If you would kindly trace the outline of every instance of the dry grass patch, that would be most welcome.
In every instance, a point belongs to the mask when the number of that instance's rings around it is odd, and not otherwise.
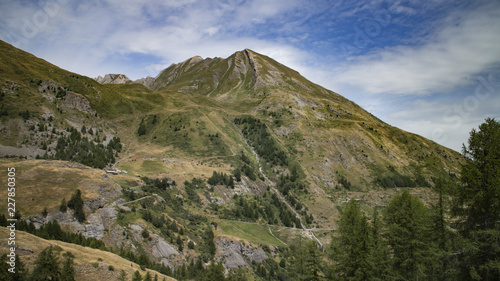
[[[21,211],[23,216],[28,216],[41,213],[45,207],[50,211],[57,211],[63,197],[68,201],[71,197],[75,190],[80,189],[84,201],[101,197],[99,190],[104,189],[117,191],[120,187],[106,177],[104,177],[105,173],[101,170],[90,168],[77,163],[61,161],[33,160],[21,161],[0,159],[0,169],[6,172],[8,167],[14,167],[16,170],[16,192],[15,197],[17,210]],[[0,189],[0,198],[7,198],[7,189]],[[6,213],[7,208],[6,204],[0,206],[0,213]]]

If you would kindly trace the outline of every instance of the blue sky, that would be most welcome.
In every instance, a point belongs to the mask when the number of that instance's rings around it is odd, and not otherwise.
[[[405,130],[419,134],[458,151],[468,138],[468,132],[489,117],[500,119],[500,1],[446,1],[442,0],[360,1],[234,0],[215,1],[197,0],[141,0],[137,1],[117,0],[85,1],[63,0],[36,1],[18,0],[0,0],[0,39],[68,70],[92,77],[109,73],[123,73],[134,79],[156,75],[171,64],[183,61],[196,55],[204,57],[228,57],[234,52],[248,48],[268,56],[298,71],[307,78],[352,100],[387,123]]]

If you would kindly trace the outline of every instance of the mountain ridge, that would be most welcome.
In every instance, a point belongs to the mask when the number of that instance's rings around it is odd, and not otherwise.
[[[247,49],[237,52],[226,58],[209,58],[193,57],[168,67],[155,78],[145,79],[141,83],[101,84],[93,79],[64,70],[0,41],[0,88],[2,105],[0,119],[0,148],[3,156],[27,159],[42,158],[47,160],[35,163],[45,168],[26,171],[33,180],[25,183],[34,190],[37,177],[47,177],[55,160],[62,160],[69,165],[75,161],[97,168],[92,177],[107,177],[122,188],[116,200],[122,203],[109,202],[102,209],[113,209],[117,214],[108,226],[102,226],[105,241],[120,241],[139,252],[157,240],[179,249],[175,258],[159,256],[152,252],[143,252],[151,259],[173,266],[180,266],[183,259],[200,256],[215,257],[226,264],[238,264],[252,267],[251,256],[232,252],[237,240],[245,241],[262,256],[262,243],[272,249],[264,255],[276,255],[275,245],[287,244],[301,233],[324,245],[329,242],[331,229],[336,229],[340,210],[350,199],[358,199],[368,213],[383,207],[400,188],[407,188],[428,202],[433,198],[433,178],[454,178],[460,169],[461,155],[432,141],[386,124],[345,97],[311,82],[295,71],[270,58]],[[103,212],[86,207],[85,212],[93,219]],[[55,194],[48,206],[58,206],[63,195]],[[140,230],[147,230],[154,241],[142,241]],[[4,165],[20,165],[26,160],[5,160]],[[215,246],[206,244],[206,235],[213,236]],[[175,220],[176,232],[156,226],[170,227]],[[219,253],[233,253],[231,262]],[[88,181],[78,188],[91,188]],[[257,230],[254,236],[243,233]],[[23,149],[31,149],[31,154],[25,153]],[[110,172],[103,175],[103,167]],[[246,222],[256,223],[251,228]],[[35,210],[44,210],[40,204]]]

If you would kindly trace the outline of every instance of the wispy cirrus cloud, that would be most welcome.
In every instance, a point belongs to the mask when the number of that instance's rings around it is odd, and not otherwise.
[[[334,88],[346,89],[351,88],[369,94],[390,93],[388,94],[425,95],[437,92],[450,91],[458,87],[469,85],[474,82],[474,76],[492,67],[500,65],[500,36],[498,36],[498,26],[500,26],[500,4],[484,5],[474,11],[454,13],[442,21],[433,33],[423,38],[415,45],[399,45],[378,50],[372,53],[356,57],[348,63],[343,64],[336,70]]]

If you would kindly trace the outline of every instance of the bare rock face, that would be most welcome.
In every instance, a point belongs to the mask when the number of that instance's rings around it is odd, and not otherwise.
[[[220,237],[215,241],[217,252],[218,259],[226,261],[224,263],[226,268],[230,269],[234,269],[244,267],[249,267],[252,261],[261,262],[268,258],[265,252],[261,249],[245,243],[231,239],[227,237]]]
[[[94,79],[101,84],[124,84],[131,81],[126,75],[122,74],[107,74],[103,77],[100,76]]]
[[[169,257],[173,255],[178,255],[179,253],[176,249],[159,236],[155,234],[151,236],[153,237],[152,253],[155,257],[162,260]]]
[[[68,91],[65,96],[64,102],[63,104],[69,108],[73,108],[85,113],[95,113],[95,112],[91,107],[90,102],[84,97],[79,94],[69,91]]]
[[[98,239],[102,239],[105,234],[105,230],[108,229],[115,223],[117,215],[117,211],[112,207],[105,207],[99,209],[95,212],[88,216],[86,224],[83,225],[85,230],[82,234],[86,237],[93,237]]]
[[[134,81],[134,83],[139,84],[141,84],[147,87],[147,88],[151,88],[153,85],[156,79],[150,76],[145,77],[147,78],[142,78]]]

